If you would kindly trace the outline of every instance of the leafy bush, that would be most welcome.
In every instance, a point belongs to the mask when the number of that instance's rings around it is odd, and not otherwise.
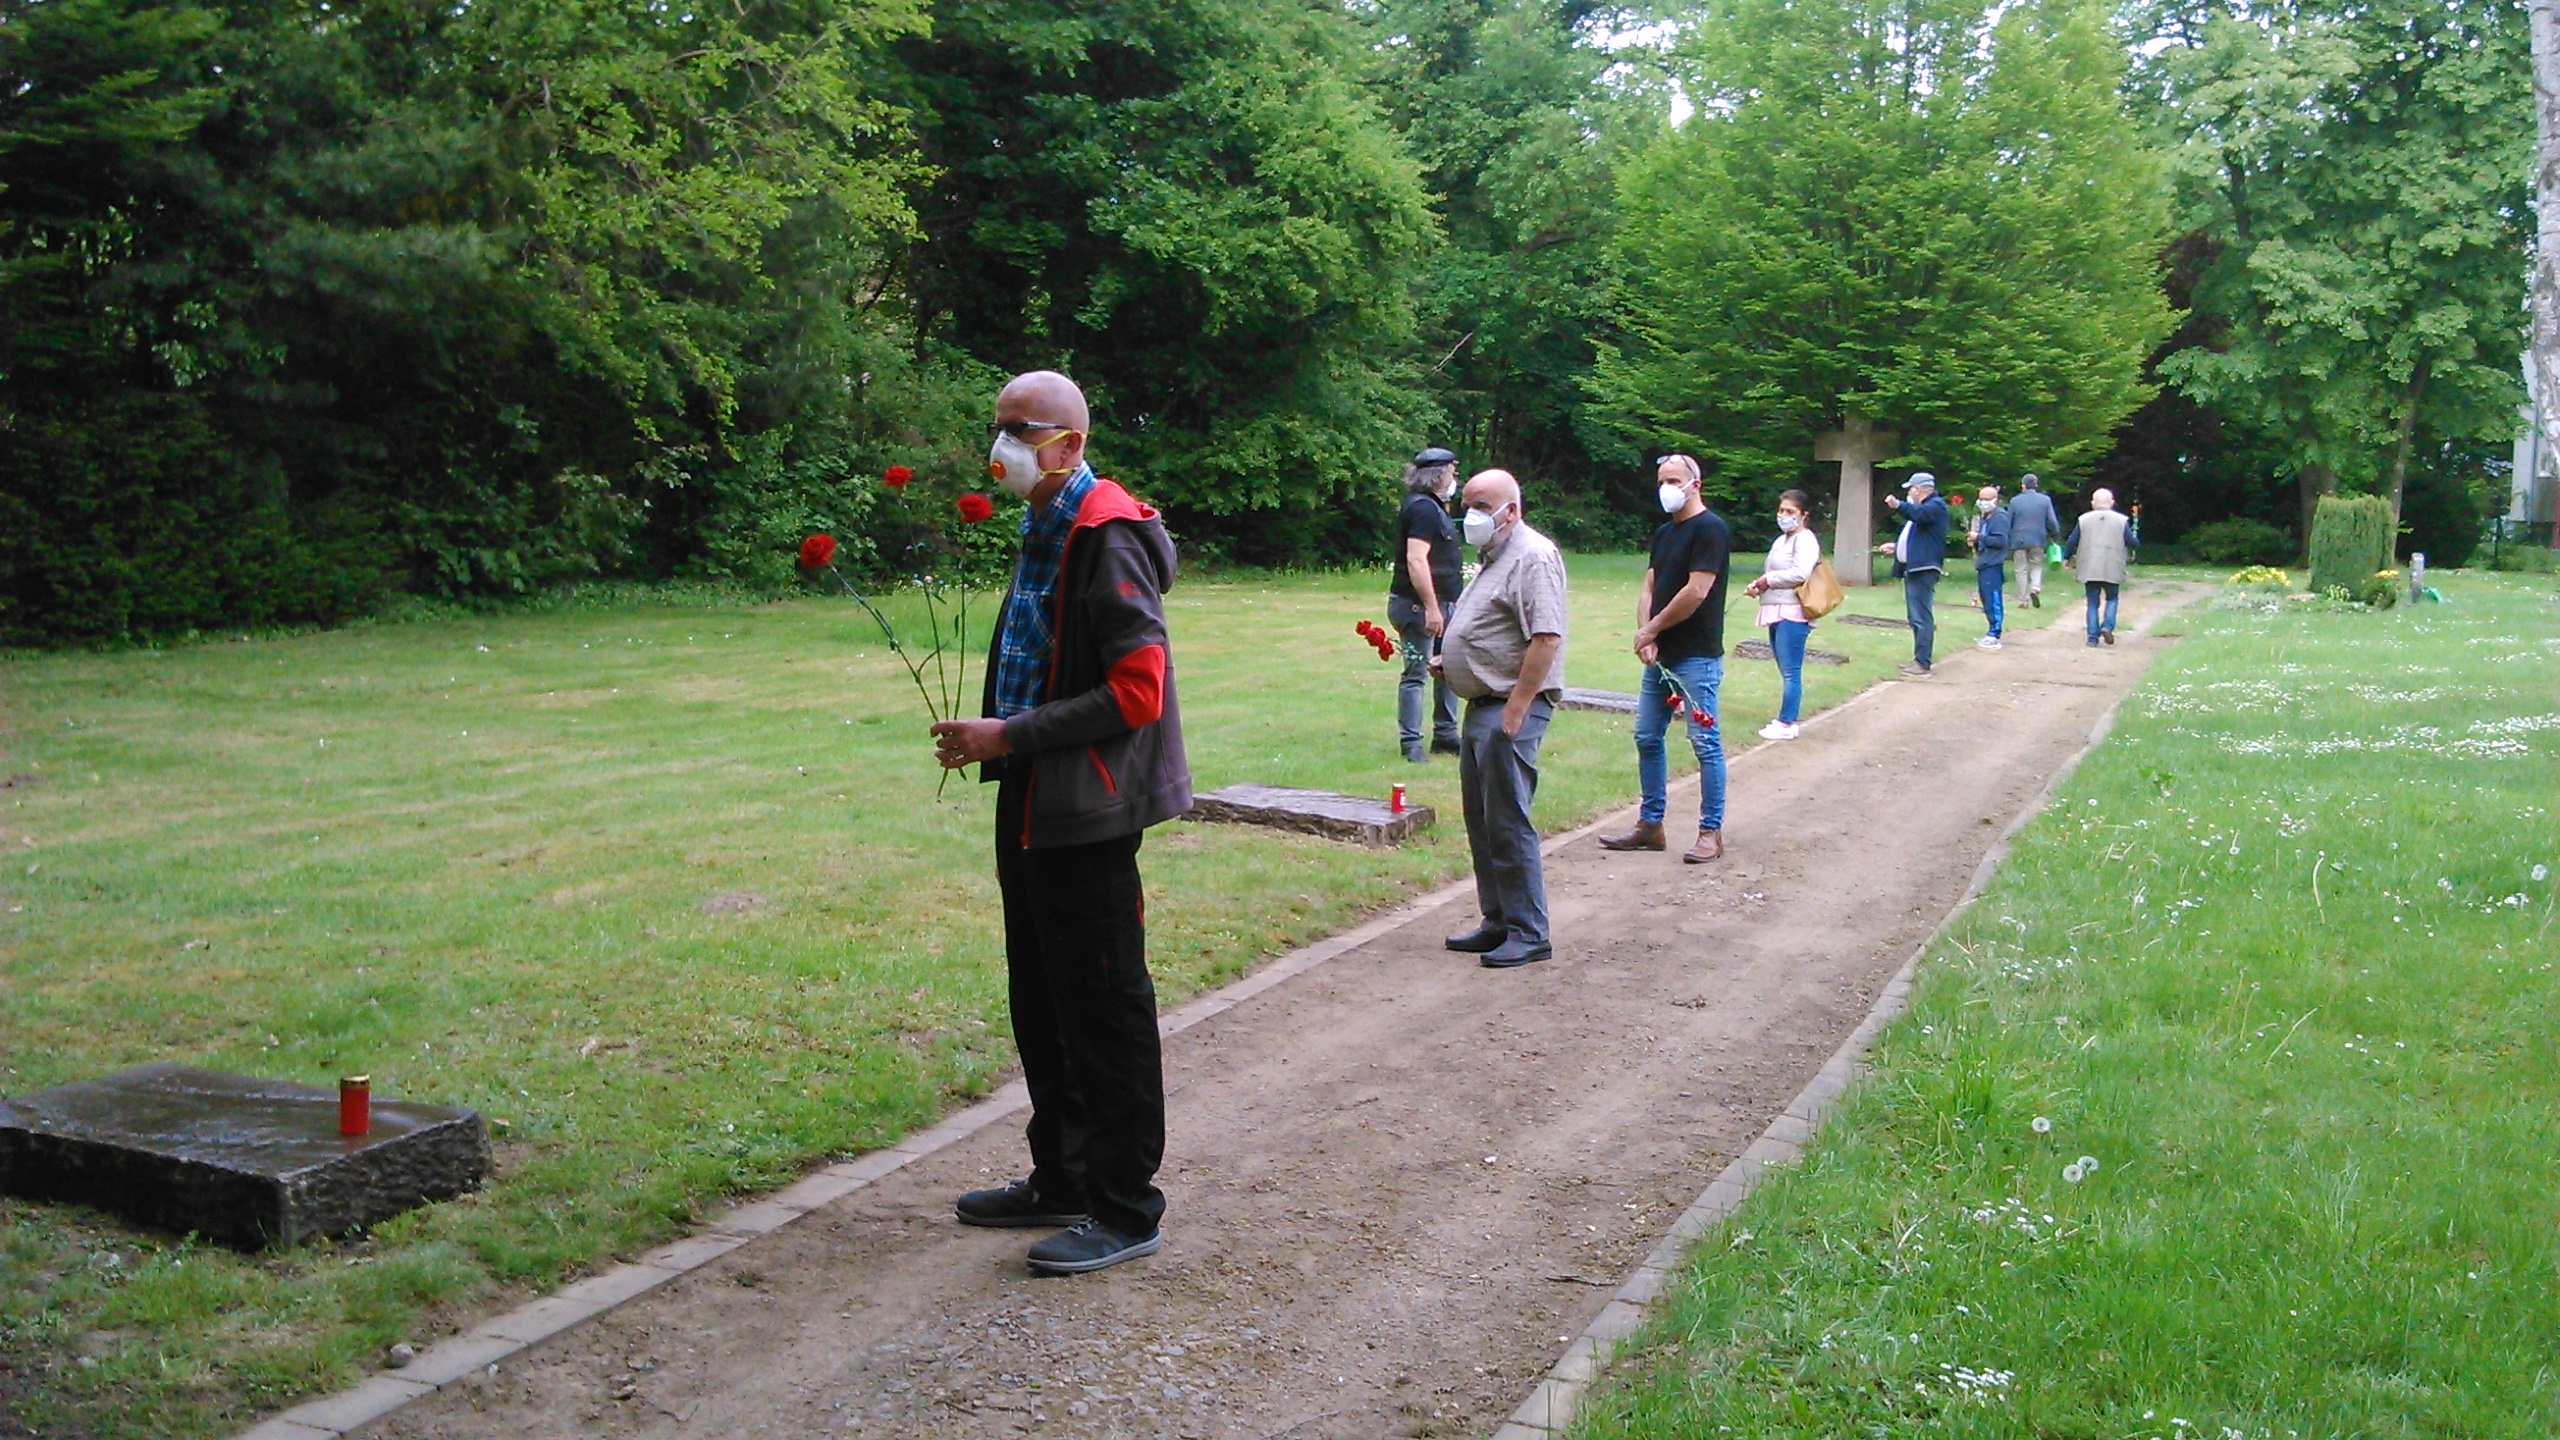
[[[2227,582],[2233,586],[2254,587],[2263,586],[2290,587],[2290,576],[2285,570],[2266,565],[2255,565],[2234,573]]]
[[[2381,609],[2388,609],[2396,604],[2403,580],[2401,572],[2385,569],[2367,577],[2351,589],[2351,597],[2359,603]]]
[[[2323,496],[2315,513],[2310,546],[2311,588],[2322,593],[2334,587],[2354,592],[2371,576],[2390,565],[2395,531],[2389,503],[2378,496]]]
[[[2265,522],[2244,517],[2234,517],[2191,528],[2183,538],[2183,544],[2200,561],[2208,564],[2271,567],[2287,564],[2295,555],[2295,542],[2289,533]]]
[[[2538,574],[2560,573],[2560,550],[2543,547],[2510,543],[2498,547],[2491,568],[2497,571]]]

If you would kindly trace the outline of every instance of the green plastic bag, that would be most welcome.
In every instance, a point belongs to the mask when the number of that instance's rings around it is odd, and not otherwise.
[[[2046,558],[2049,564],[2059,565],[2064,561],[2063,546],[2057,541],[2048,543],[2045,548]]]

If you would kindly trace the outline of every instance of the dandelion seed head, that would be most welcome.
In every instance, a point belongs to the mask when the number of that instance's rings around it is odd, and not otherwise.
[[[2031,1120],[2030,1127],[2033,1132],[2039,1134],[2046,1134],[2052,1132],[2052,1122],[2047,1116],[2037,1115]]]

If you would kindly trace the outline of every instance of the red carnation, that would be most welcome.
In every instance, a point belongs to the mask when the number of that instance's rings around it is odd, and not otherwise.
[[[988,520],[994,513],[994,505],[988,496],[977,492],[970,492],[959,495],[955,503],[960,518],[964,523],[974,525]]]
[[[823,569],[831,565],[835,555],[837,543],[831,535],[821,533],[809,536],[803,542],[799,550],[799,563],[801,567],[813,570]]]
[[[892,465],[883,472],[883,482],[893,489],[903,490],[913,479],[913,471],[905,465]]]
[[[1372,621],[1363,619],[1356,625],[1355,630],[1358,635],[1375,643],[1377,628]]]

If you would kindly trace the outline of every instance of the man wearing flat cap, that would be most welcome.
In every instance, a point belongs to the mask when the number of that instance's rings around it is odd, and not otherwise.
[[[1401,641],[1403,668],[1398,691],[1398,732],[1405,760],[1418,763],[1427,760],[1423,730],[1426,681],[1431,695],[1430,751],[1455,755],[1460,750],[1456,701],[1443,678],[1430,670],[1429,660],[1457,600],[1461,583],[1459,541],[1445,506],[1456,491],[1455,454],[1448,449],[1431,446],[1415,454],[1405,473],[1405,497],[1396,525],[1387,614]]]
[[[1934,474],[1917,470],[1902,484],[1907,498],[1888,495],[1884,503],[1899,513],[1904,521],[1895,541],[1877,547],[1877,552],[1894,558],[1894,574],[1904,582],[1907,618],[1913,632],[1914,659],[1903,667],[1904,674],[1919,678],[1931,674],[1934,639],[1934,591],[1943,570],[1949,515],[1947,504],[1937,495]]]

